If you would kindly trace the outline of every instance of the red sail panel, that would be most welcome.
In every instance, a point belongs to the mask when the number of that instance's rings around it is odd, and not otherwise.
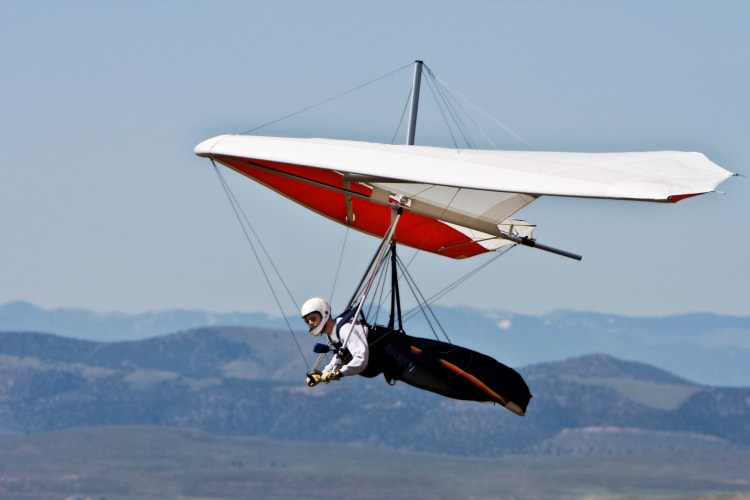
[[[347,211],[345,194],[325,187],[344,189],[343,175],[337,171],[290,164],[222,156],[215,158],[225,165],[262,184],[305,207],[342,224],[347,224]],[[459,259],[486,253],[487,249],[451,226],[439,220],[404,211],[396,231],[395,240],[400,244],[445,256]],[[391,210],[389,206],[357,197],[351,197],[351,204],[354,220],[350,225],[353,229],[382,238],[391,224]],[[372,188],[360,183],[352,183],[347,190],[369,197],[372,192]]]

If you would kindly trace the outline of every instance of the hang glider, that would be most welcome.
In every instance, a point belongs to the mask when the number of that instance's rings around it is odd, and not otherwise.
[[[396,243],[456,259],[466,258],[520,244],[580,260],[576,254],[541,244],[533,236],[535,225],[512,217],[522,208],[542,196],[551,196],[674,203],[688,197],[715,191],[718,185],[733,174],[698,153],[669,151],[622,153],[585,153],[467,150],[413,145],[422,62],[416,60],[407,145],[398,145],[311,138],[289,138],[243,135],[220,135],[196,145],[195,154],[231,168],[305,207],[339,223],[382,239],[381,245],[338,324],[359,320],[369,325],[368,341],[371,357],[363,376],[371,377],[382,373],[390,383],[396,380],[452,398],[498,403],[519,415],[524,415],[532,394],[522,377],[514,370],[488,356],[450,343],[408,336],[402,327]],[[391,256],[391,290],[374,296],[391,296],[390,318],[387,327],[368,320],[362,310],[376,276],[383,271],[388,248]],[[308,377],[315,373],[329,349],[324,345],[317,362]]]
[[[210,158],[274,190],[284,196],[328,218],[374,236],[382,237],[388,229],[390,206],[401,206],[406,211],[394,238],[401,244],[453,258],[466,258],[514,244],[528,245],[575,258],[581,257],[537,243],[532,236],[535,225],[511,217],[519,210],[541,196],[555,196],[662,202],[676,202],[686,198],[714,191],[721,182],[734,174],[715,164],[701,153],[668,151],[617,153],[584,153],[470,150],[323,139],[309,139],[238,135],[223,135],[201,142],[194,150],[198,156]]]

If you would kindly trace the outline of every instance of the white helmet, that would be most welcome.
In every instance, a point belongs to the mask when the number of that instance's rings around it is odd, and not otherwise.
[[[331,308],[329,303],[325,300],[319,297],[315,297],[307,300],[302,306],[300,311],[303,318],[312,313],[317,312],[321,315],[321,320],[315,328],[310,329],[310,333],[314,336],[318,336],[322,331],[331,315]]]

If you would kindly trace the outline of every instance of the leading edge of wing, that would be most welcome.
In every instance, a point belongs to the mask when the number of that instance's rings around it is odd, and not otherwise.
[[[672,151],[620,153],[579,153],[477,150],[462,150],[423,146],[388,145],[370,142],[238,135],[223,135],[206,140],[195,147],[195,154],[204,157],[229,156],[285,163],[338,171],[358,182],[414,182],[471,189],[538,195],[672,202],[688,197],[714,191],[720,183],[734,174],[714,163],[701,153]]]

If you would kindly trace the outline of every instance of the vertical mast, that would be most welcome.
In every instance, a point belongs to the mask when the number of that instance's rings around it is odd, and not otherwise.
[[[407,145],[413,145],[414,141],[416,126],[417,115],[419,100],[419,96],[423,61],[417,60],[415,63],[414,76],[411,97],[411,103],[407,135]]]

